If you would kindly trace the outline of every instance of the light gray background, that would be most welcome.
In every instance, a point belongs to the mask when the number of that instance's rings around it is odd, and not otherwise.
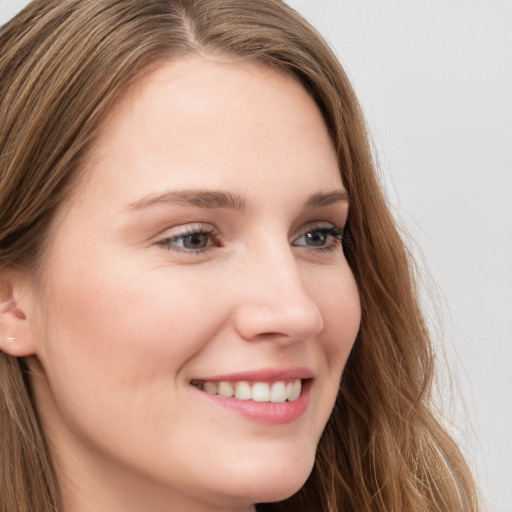
[[[424,286],[424,300],[440,356],[440,392],[445,413],[451,421],[451,429],[463,448],[475,472],[489,512],[512,512],[512,107],[512,0],[287,0],[317,27],[332,45],[351,77],[366,112],[379,157],[389,197],[398,218],[411,237],[411,245],[425,273],[437,282],[437,292]],[[22,0],[0,0],[0,25],[29,2]],[[443,365],[443,352],[447,357],[449,372]]]

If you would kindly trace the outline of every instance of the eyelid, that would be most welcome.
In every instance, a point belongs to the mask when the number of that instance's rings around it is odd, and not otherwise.
[[[162,238],[168,239],[177,238],[181,236],[186,236],[197,232],[210,231],[214,230],[213,226],[207,223],[195,222],[190,223],[186,223],[182,224],[172,227],[168,228],[161,232],[158,236],[161,240]]]
[[[294,237],[293,240],[295,240],[303,236],[307,233],[311,231],[318,230],[328,230],[333,228],[342,232],[344,231],[344,227],[340,227],[332,222],[326,221],[317,221],[308,223],[302,227],[300,229]]]

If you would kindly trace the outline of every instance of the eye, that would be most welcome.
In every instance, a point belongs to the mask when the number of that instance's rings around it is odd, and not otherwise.
[[[199,254],[205,252],[213,246],[219,247],[221,245],[216,237],[215,238],[214,230],[208,230],[203,227],[189,227],[183,231],[159,241],[158,244],[163,246],[170,250],[195,254]]]
[[[209,234],[198,232],[189,235],[183,236],[178,237],[172,240],[175,245],[189,249],[197,250],[207,248],[209,239]]]
[[[309,229],[292,243],[295,246],[304,246],[312,248],[329,249],[334,249],[343,245],[344,235],[344,230],[332,225],[326,226],[318,226]]]

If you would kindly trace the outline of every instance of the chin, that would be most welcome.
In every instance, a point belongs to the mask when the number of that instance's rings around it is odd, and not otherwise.
[[[284,458],[276,456],[268,460],[263,460],[247,472],[239,472],[230,483],[235,483],[235,477],[238,482],[240,495],[250,496],[253,503],[275,502],[285,500],[299,491],[307,480],[313,468],[314,462],[314,454],[307,456],[299,445],[296,451],[303,451]]]
[[[269,484],[267,488],[263,489],[263,488],[258,489],[253,501],[255,503],[267,503],[283,501],[289,498],[298,492],[303,486],[307,480],[310,474],[310,470],[307,474],[300,478],[294,479],[290,479],[277,485],[275,481]]]

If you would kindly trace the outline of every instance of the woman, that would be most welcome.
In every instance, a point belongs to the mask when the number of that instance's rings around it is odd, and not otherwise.
[[[2,300],[0,323],[1,454],[0,507],[1,511],[121,511],[284,510],[319,511],[478,510],[472,479],[458,449],[432,413],[429,399],[433,366],[428,337],[417,303],[410,264],[378,185],[360,108],[342,68],[318,34],[289,7],[277,0],[238,1],[214,0],[100,0],[42,0],[34,2],[0,31],[0,281]]]

